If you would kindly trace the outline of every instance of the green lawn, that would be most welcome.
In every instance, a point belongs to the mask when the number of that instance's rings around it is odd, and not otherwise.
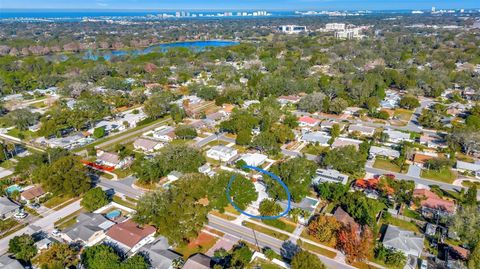
[[[466,187],[468,187],[475,186],[478,190],[480,187],[480,182],[478,181],[462,181],[462,185]]]
[[[121,205],[125,206],[129,208],[134,209],[136,208],[136,204],[127,200],[124,200],[120,197],[115,195],[114,197],[113,195],[112,201]]]
[[[395,117],[402,121],[409,121],[412,116],[413,112],[414,111],[403,109],[396,109],[394,112],[394,117]]]
[[[258,258],[251,262],[252,263],[245,268],[249,269],[247,268],[253,268],[272,269],[280,269],[284,268],[277,265],[272,262]]]
[[[246,221],[245,221],[241,224],[246,227],[251,228],[257,231],[276,238],[283,241],[289,239],[289,236],[285,234],[281,233],[278,232],[259,225]]]
[[[222,218],[226,220],[231,221],[235,219],[236,219],[236,217],[229,215],[221,213],[215,210],[213,211],[211,211],[210,214],[211,214],[218,217]]]
[[[336,253],[330,250],[308,243],[304,242],[300,239],[297,242],[297,243],[301,248],[318,254],[329,257],[330,258],[334,258],[336,255]]]
[[[11,218],[4,220],[0,220],[0,232],[3,232],[8,230],[16,226],[18,223],[15,219]]]
[[[119,179],[121,179],[131,175],[133,172],[132,173],[131,169],[128,168],[124,169],[116,169],[112,172],[117,175]]]
[[[418,227],[415,223],[403,220],[398,219],[391,216],[389,216],[385,219],[382,219],[381,223],[394,225],[403,229],[411,231],[418,233],[422,232],[421,231],[420,227]]]
[[[387,159],[380,158],[376,158],[374,163],[373,166],[375,168],[384,170],[399,173],[404,171],[401,171],[401,167],[396,164],[392,161]]]
[[[70,199],[72,199],[71,197],[61,196],[54,196],[48,200],[43,204],[45,207],[52,208],[56,207],[66,202]]]
[[[433,180],[451,184],[456,178],[456,173],[451,170],[447,168],[446,169],[436,170],[422,170],[421,175],[421,177]]]
[[[329,149],[327,148],[329,147],[325,147],[317,145],[310,144],[306,146],[300,151],[303,153],[305,153],[315,155],[319,155]]]
[[[403,215],[406,217],[407,217],[419,220],[424,221],[424,219],[421,215],[421,214],[415,211],[411,210],[407,208],[406,207],[403,211]]]
[[[267,225],[275,228],[283,230],[287,232],[291,233],[296,229],[296,225],[293,224],[287,221],[280,219],[275,219],[273,220],[263,220],[262,222]]]

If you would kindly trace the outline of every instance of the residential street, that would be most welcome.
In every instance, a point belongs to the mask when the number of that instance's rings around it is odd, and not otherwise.
[[[57,211],[53,210],[47,211],[44,215],[44,217],[35,221],[28,226],[10,235],[0,239],[0,254],[5,253],[8,249],[8,242],[14,237],[26,233],[30,234],[34,232],[35,227],[39,228],[48,233],[52,231],[54,227],[54,223],[58,220],[73,213],[81,208],[80,203],[80,199],[74,202]]]
[[[257,243],[261,247],[268,247],[279,253],[284,243],[283,241],[277,239],[259,232],[253,232],[252,229],[236,224],[215,216],[209,215],[209,221],[208,226],[215,229],[220,231],[231,235],[240,239],[256,245]],[[318,255],[321,260],[328,268],[337,269],[347,269],[356,268],[351,266],[333,259],[324,256]]]

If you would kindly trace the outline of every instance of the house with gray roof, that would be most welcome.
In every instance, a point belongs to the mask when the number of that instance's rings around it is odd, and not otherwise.
[[[176,261],[181,259],[183,257],[175,252],[169,249],[168,241],[165,237],[161,237],[151,244],[142,247],[139,251],[147,260],[149,264],[151,269],[173,269]]]
[[[370,137],[374,135],[376,129],[373,127],[366,126],[360,125],[350,125],[348,129],[348,132],[351,133],[355,132],[360,133],[360,135],[366,136]]]
[[[474,162],[476,163],[472,163],[461,161],[457,161],[456,165],[456,169],[463,172],[471,172],[476,176],[474,177],[480,178],[480,161]]]
[[[109,220],[101,214],[95,213],[81,213],[77,218],[77,222],[71,227],[65,229],[62,233],[62,239],[63,239],[70,243],[73,242],[79,242],[86,246],[91,246],[96,244],[103,240],[106,236],[106,231],[116,223]]]
[[[388,225],[382,241],[383,245],[387,248],[393,249],[401,252],[408,256],[420,257],[422,254],[424,243],[424,238],[411,231],[403,230],[396,226]]]
[[[9,218],[13,216],[18,211],[20,207],[15,203],[6,197],[0,197],[0,219],[4,220]]]
[[[370,158],[374,158],[377,156],[383,156],[389,158],[396,158],[400,157],[400,152],[396,150],[389,148],[385,147],[371,146],[369,153]]]
[[[412,142],[413,141],[410,136],[410,133],[407,133],[395,130],[389,129],[385,130],[384,129],[384,133],[388,135],[388,141],[394,143],[399,143],[404,141],[408,142]]]
[[[347,184],[349,176],[341,173],[339,171],[331,169],[317,169],[316,172],[316,177],[313,179],[313,183],[316,184],[327,182],[328,183],[339,183],[345,185]]]
[[[10,258],[8,255],[2,255],[4,256],[0,256],[0,268],[5,269],[24,269],[24,267],[22,266],[18,260]]]
[[[213,267],[213,261],[210,257],[206,255],[201,253],[197,253],[189,258],[186,262],[182,268],[185,269],[209,269]]]
[[[306,142],[313,143],[317,143],[322,146],[329,146],[329,142],[331,138],[332,137],[323,132],[304,132],[300,140]]]

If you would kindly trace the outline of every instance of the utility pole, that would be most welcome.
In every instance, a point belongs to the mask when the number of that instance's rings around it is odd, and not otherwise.
[[[252,227],[252,231],[254,236],[255,243],[259,251],[261,251],[261,249],[258,243],[258,242],[255,231]]]

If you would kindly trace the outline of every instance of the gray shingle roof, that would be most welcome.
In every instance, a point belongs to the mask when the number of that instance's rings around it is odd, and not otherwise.
[[[70,239],[75,240],[81,240],[87,242],[93,234],[97,232],[102,230],[104,231],[111,227],[114,223],[105,218],[103,215],[95,213],[81,213],[77,218],[77,223],[70,227],[64,230],[64,232]]]
[[[141,253],[146,256],[151,266],[156,269],[168,269],[172,267],[172,262],[176,259],[180,258],[180,255],[168,249],[169,247],[167,238],[161,237],[158,240],[147,246],[142,247],[140,250]]]
[[[5,197],[0,197],[0,215],[2,215],[10,212],[19,208],[19,206]]]
[[[13,259],[6,255],[2,255],[4,256],[0,256],[0,268],[5,269],[22,269],[24,268],[17,260]]]
[[[407,255],[412,255],[417,257],[421,256],[424,244],[423,243],[424,238],[415,234],[414,232],[403,230],[396,226],[388,225],[388,226],[383,239],[383,246],[391,248],[401,251]]]

